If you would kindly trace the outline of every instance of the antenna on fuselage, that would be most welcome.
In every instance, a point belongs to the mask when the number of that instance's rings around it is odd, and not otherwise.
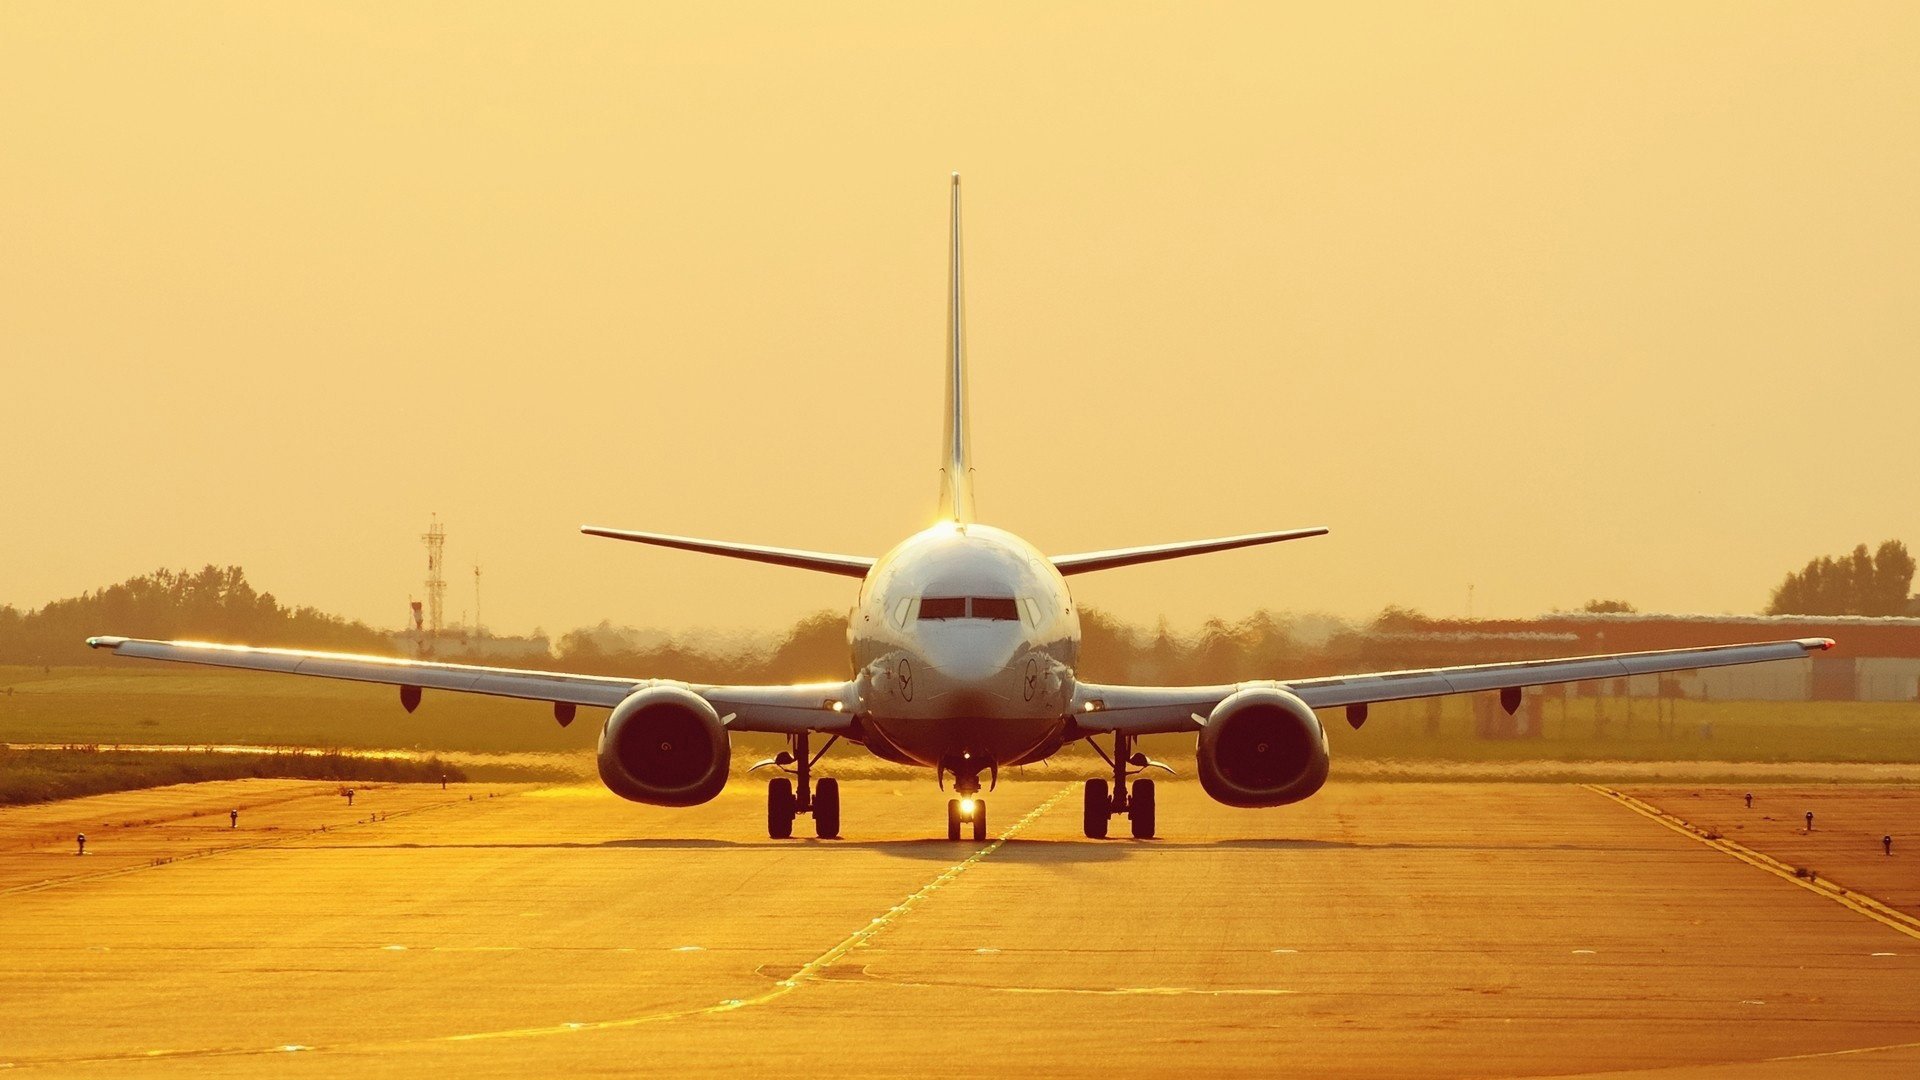
[[[965,365],[960,186],[960,174],[954,172],[951,184],[951,212],[944,427],[940,513],[943,519],[964,524],[972,521],[974,512],[968,397]]]

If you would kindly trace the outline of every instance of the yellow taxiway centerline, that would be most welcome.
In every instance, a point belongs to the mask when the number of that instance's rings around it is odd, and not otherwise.
[[[920,902],[987,857],[1066,797],[1077,785],[1069,784],[1009,827],[993,841],[947,869],[901,901],[812,960],[762,994],[747,999],[731,999],[706,1006],[603,1021],[582,1022],[446,1036],[441,1041],[454,1042],[520,1038],[625,1028],[651,1023],[726,1013],[771,1002],[810,982],[852,950],[861,946]]]

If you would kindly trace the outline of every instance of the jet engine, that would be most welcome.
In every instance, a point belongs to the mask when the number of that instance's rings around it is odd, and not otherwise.
[[[598,769],[604,784],[616,794],[631,801],[668,806],[691,806],[711,800],[723,789],[729,775],[730,745],[728,733],[711,704],[686,688],[674,686],[655,686],[635,691],[615,708],[604,725],[598,743]]]
[[[1328,778],[1330,758],[1326,735],[1314,712],[1299,697],[1278,688],[1247,688],[1221,701],[1211,712],[1199,736],[1197,770],[1204,790],[1217,801],[1237,807],[1269,807],[1300,801],[1315,793]]]

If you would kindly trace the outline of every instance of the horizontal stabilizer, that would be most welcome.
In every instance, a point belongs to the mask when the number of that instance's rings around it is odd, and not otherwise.
[[[586,534],[653,545],[860,578],[864,578],[876,561],[872,558],[690,538],[663,534],[583,526],[580,531]]]
[[[1266,532],[1211,539],[1085,553],[1052,557],[1050,561],[1063,576],[1272,543],[1327,534],[1329,530],[1323,526],[1291,530]]]

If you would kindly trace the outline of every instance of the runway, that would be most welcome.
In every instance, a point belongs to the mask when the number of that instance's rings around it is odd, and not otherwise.
[[[928,840],[943,824],[942,797],[929,783],[861,779],[844,785],[844,840],[767,841],[759,789],[738,781],[710,805],[673,812],[627,804],[595,788],[363,788],[351,809],[331,786],[260,780],[132,793],[0,813],[0,1067],[34,1076],[510,1076],[662,1074],[1455,1077],[1625,1074],[1670,1077],[1908,1076],[1920,1069],[1920,933],[1871,918],[1577,784],[1333,783],[1308,803],[1268,812],[1222,808],[1185,781],[1162,787],[1159,841],[1083,840],[1077,787],[1054,782],[1005,783],[990,799],[993,841]],[[1635,789],[1635,797],[1677,813],[1687,792]],[[97,819],[86,858],[73,857],[70,825]],[[226,810],[246,800],[238,830]]]

